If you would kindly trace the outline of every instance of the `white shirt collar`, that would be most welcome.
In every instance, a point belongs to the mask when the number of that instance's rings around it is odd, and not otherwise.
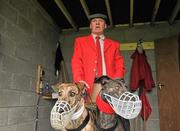
[[[105,38],[105,36],[103,34],[99,36],[101,40],[104,40]],[[96,40],[96,36],[98,35],[96,35],[92,33],[92,34],[94,41]]]

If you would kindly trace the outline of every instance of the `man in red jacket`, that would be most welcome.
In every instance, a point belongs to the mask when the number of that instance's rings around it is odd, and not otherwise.
[[[94,14],[89,16],[90,24],[91,34],[87,36],[79,37],[75,39],[74,52],[71,65],[72,67],[72,73],[74,82],[83,82],[87,83],[88,87],[88,93],[91,95],[93,88],[93,84],[96,77],[101,77],[99,76],[105,75],[109,76],[111,78],[123,78],[125,73],[124,59],[123,58],[120,53],[120,43],[116,41],[114,41],[104,36],[104,31],[107,27],[106,20],[107,19],[106,15],[102,14]],[[98,67],[98,54],[96,42],[96,37],[99,36],[99,39],[101,50],[102,67]],[[102,72],[101,74],[97,74],[100,69]]]
[[[103,14],[94,14],[89,16],[91,34],[87,36],[79,37],[75,39],[74,47],[74,51],[71,64],[72,69],[72,73],[74,82],[80,82],[84,83],[87,87],[87,90],[90,96],[92,95],[92,90],[93,92],[95,78],[96,78],[100,77],[104,75],[109,77],[113,79],[116,78],[123,78],[125,74],[125,68],[123,56],[120,53],[120,43],[118,42],[105,37],[104,32],[104,31],[107,27],[106,20],[107,20],[107,16]],[[114,112],[110,105],[104,101],[98,96],[96,99],[96,104],[98,107],[98,109],[105,113],[110,115],[114,113]]]

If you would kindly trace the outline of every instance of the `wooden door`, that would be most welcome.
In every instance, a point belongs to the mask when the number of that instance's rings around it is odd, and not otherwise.
[[[180,74],[179,63],[180,61],[178,49],[179,49],[178,36],[179,35],[163,39],[158,39],[160,40],[155,41],[155,49],[157,68],[157,83],[160,83],[161,89],[158,90],[159,107],[160,117],[160,130],[163,131],[180,131]]]

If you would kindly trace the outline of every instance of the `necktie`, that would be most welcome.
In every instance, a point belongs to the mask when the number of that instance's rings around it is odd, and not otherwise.
[[[99,42],[100,37],[98,36],[97,35],[96,40],[97,52],[98,56],[97,65],[97,75],[98,77],[102,76],[102,56],[101,51],[100,40]]]

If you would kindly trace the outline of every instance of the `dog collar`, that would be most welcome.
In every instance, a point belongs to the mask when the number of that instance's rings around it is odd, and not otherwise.
[[[81,131],[85,126],[86,128],[86,126],[88,123],[90,119],[89,111],[88,113],[82,124],[77,128],[73,129],[68,129],[66,128],[67,131]]]
[[[82,114],[84,110],[85,109],[84,104],[83,105],[80,109],[81,110],[79,110],[72,115],[71,120],[75,120],[79,118]]]

